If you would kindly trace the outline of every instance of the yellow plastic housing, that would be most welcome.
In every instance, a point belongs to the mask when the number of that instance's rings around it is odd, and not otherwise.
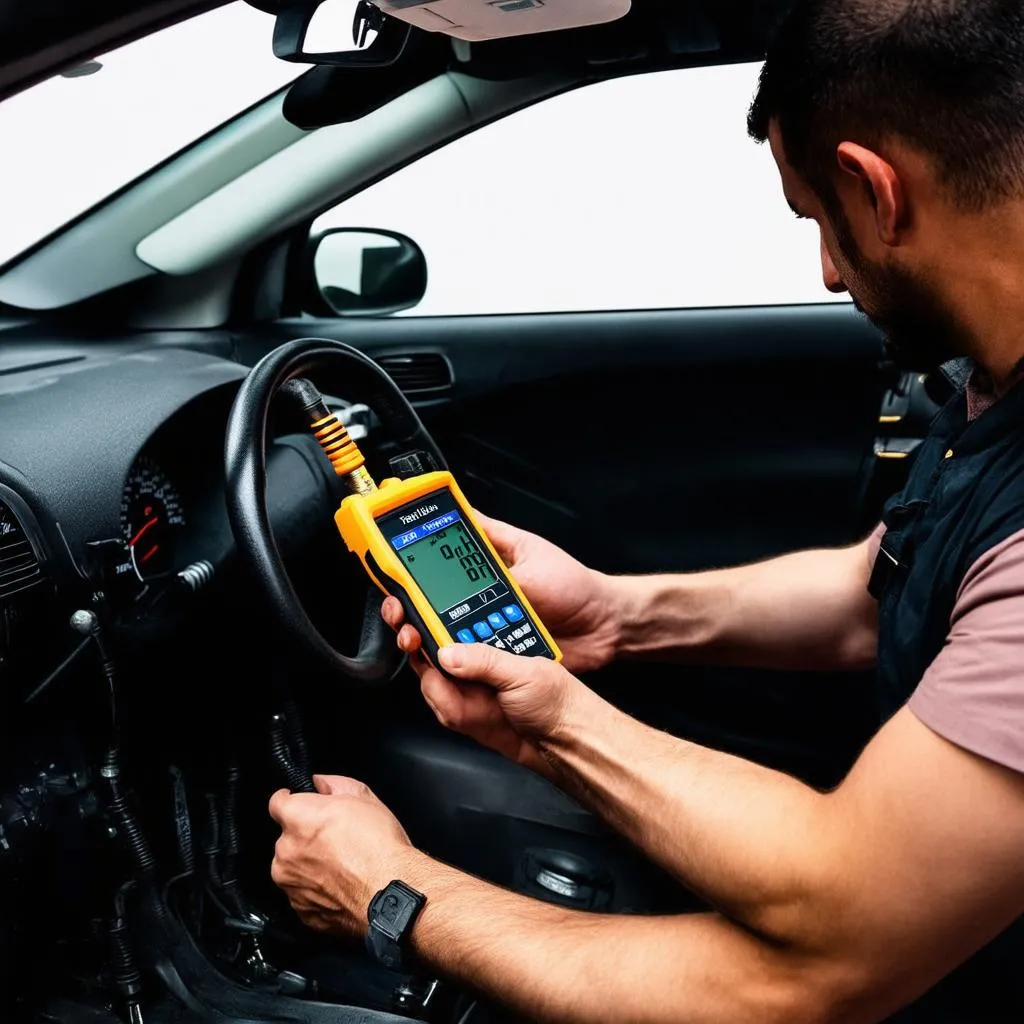
[[[385,479],[374,492],[349,495],[344,499],[335,515],[336,525],[349,550],[360,558],[369,576],[383,593],[392,594],[395,588],[388,585],[389,581],[379,579],[368,561],[369,553],[383,573],[405,591],[438,647],[451,645],[456,642],[378,527],[376,520],[409,503],[445,488],[453,495],[463,515],[476,531],[497,568],[503,572],[511,589],[557,661],[563,658],[560,650],[493,546],[450,472],[438,471],[403,480]]]

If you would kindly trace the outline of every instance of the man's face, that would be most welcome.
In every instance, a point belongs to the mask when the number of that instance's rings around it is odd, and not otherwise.
[[[840,198],[826,206],[812,188],[788,163],[777,125],[771,126],[770,145],[780,171],[785,196],[797,216],[815,220],[820,228],[823,282],[831,292],[849,292],[856,308],[867,316],[883,333],[886,356],[905,369],[926,372],[963,353],[962,335],[937,286],[925,268],[911,266],[906,258],[898,261],[892,250],[881,243],[872,228],[873,221],[870,200],[865,191],[862,200],[867,209],[847,212]]]

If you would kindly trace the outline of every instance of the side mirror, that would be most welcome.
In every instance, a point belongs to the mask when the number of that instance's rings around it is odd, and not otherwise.
[[[404,235],[375,229],[339,228],[328,230],[313,240],[311,246],[310,274],[312,281],[310,311],[319,315],[362,316],[385,315],[414,307],[422,300],[427,288],[427,269],[425,257],[417,244]]]

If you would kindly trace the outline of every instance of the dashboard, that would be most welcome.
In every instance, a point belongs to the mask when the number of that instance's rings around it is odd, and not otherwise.
[[[71,613],[101,597],[122,629],[151,627],[157,604],[167,628],[174,627],[167,596],[181,590],[197,590],[223,571],[235,571],[235,548],[227,513],[223,472],[224,432],[232,401],[248,369],[224,355],[148,345],[55,345],[52,349],[26,348],[19,359],[7,351],[0,368],[0,683],[6,691],[24,692],[49,673],[77,640],[68,625]],[[302,433],[275,433],[268,450],[268,508],[281,551],[298,545],[330,516],[310,516],[310,511],[331,500],[331,475],[314,440]]]

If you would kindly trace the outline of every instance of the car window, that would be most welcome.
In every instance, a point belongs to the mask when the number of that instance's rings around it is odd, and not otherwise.
[[[340,225],[388,229],[406,234],[423,247],[429,270],[428,292],[412,315],[569,311],[807,303],[837,300],[822,285],[817,230],[812,223],[798,221],[786,205],[770,151],[748,139],[745,122],[760,63],[640,75],[601,83],[544,101],[447,145],[320,216],[313,230]]]
[[[272,51],[273,17],[239,0],[132,42],[70,71],[47,80],[0,103],[0,131],[5,157],[0,166],[0,265],[187,145],[297,77],[303,69],[275,58]]]

